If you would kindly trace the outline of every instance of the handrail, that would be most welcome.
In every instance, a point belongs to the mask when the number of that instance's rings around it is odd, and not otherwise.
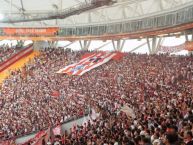
[[[65,27],[61,27],[59,31],[59,36],[81,36],[92,35],[90,36],[97,35],[99,36],[102,35],[122,33],[129,33],[143,31],[148,31],[154,29],[160,29],[167,28],[173,26],[177,26],[179,25],[193,22],[193,5],[191,5],[184,8],[168,13],[166,13],[154,16],[144,18],[136,20],[125,21],[113,23],[100,24],[96,25],[79,26]]]

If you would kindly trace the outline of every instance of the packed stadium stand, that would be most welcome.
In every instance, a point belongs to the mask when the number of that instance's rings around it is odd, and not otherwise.
[[[1,46],[0,47],[0,63],[2,63],[11,57],[19,51],[21,49],[14,47],[16,46],[12,47],[7,45],[3,45]]]
[[[6,40],[6,44],[0,41],[0,145],[193,145],[193,4],[192,0],[55,0],[51,1],[43,0],[23,1],[3,0],[1,5],[0,24],[0,40]],[[16,46],[10,46],[11,40],[17,40]]]

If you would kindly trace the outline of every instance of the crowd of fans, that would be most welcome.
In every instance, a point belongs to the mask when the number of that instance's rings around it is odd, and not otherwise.
[[[76,145],[149,145],[192,145],[193,134],[193,56],[150,55],[144,54],[143,55],[126,53],[124,57],[119,61],[113,60],[81,76],[70,76],[63,74],[56,74],[57,71],[67,65],[78,61],[85,52],[74,52],[69,50],[47,49],[21,70],[15,71],[3,84],[0,91],[0,131],[4,134],[2,138],[7,138],[25,134],[29,132],[38,131],[42,129],[62,123],[70,118],[76,118],[85,114],[88,108],[94,108],[101,115],[97,118],[89,121],[89,122],[77,127],[70,133],[65,133],[60,137],[55,139],[55,144]],[[133,109],[135,113],[134,119],[119,110],[126,105]]]
[[[11,47],[7,45],[3,45],[1,46],[0,47],[0,63],[1,63],[5,61],[9,58],[15,54],[16,54],[17,51],[18,53],[17,49],[16,49],[13,47]]]

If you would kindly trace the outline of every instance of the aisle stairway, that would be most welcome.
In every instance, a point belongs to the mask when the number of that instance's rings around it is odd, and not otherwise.
[[[6,79],[8,77],[9,77],[11,71],[18,69],[21,69],[22,67],[36,56],[40,54],[39,53],[38,51],[34,51],[29,55],[24,57],[19,60],[4,70],[5,71],[0,72],[0,83],[1,85],[5,78]]]

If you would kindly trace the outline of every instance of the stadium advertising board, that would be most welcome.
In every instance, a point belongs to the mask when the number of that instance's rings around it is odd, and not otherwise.
[[[4,28],[3,31],[6,35],[29,35],[27,36],[32,35],[40,36],[42,35],[46,36],[55,35],[57,33],[58,29],[59,28]]]

